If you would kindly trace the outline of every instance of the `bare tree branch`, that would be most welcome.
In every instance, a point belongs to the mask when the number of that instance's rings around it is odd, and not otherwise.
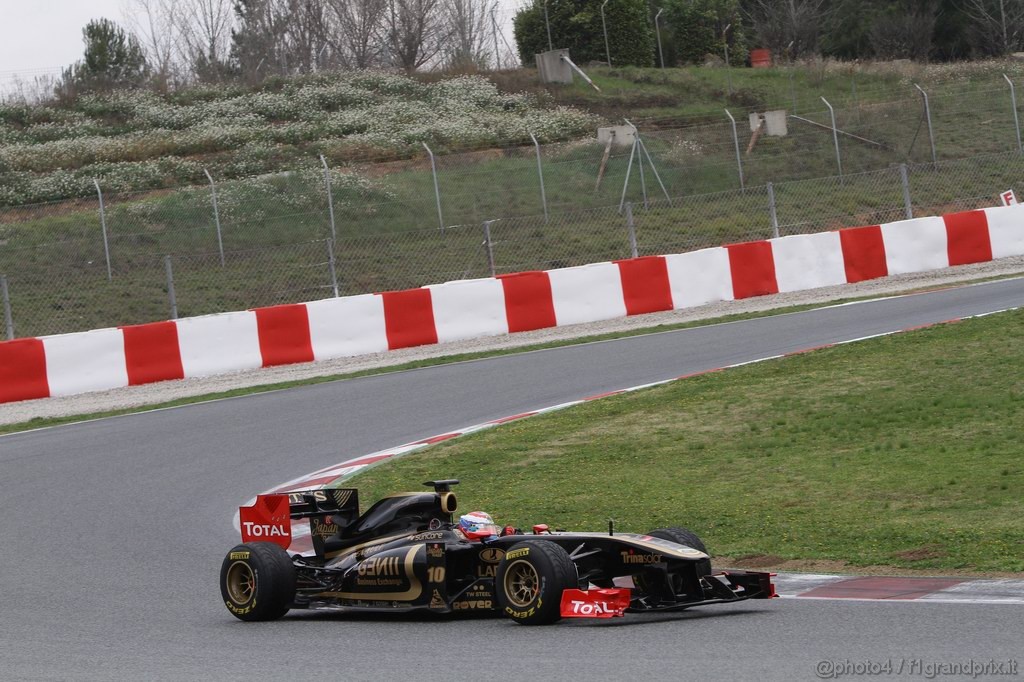
[[[154,79],[163,87],[167,87],[175,70],[176,34],[175,28],[177,23],[176,8],[173,0],[128,0],[123,7],[123,13],[128,27],[137,37],[143,49],[148,64]]]
[[[749,15],[760,43],[778,54],[786,54],[791,57],[817,54],[819,33],[827,12],[826,0],[752,0]]]
[[[485,67],[491,54],[486,41],[490,35],[490,15],[496,7],[496,3],[490,0],[444,0],[442,8],[443,20],[447,29],[447,38],[444,42],[445,63],[449,68]]]
[[[1024,49],[1024,3],[1019,0],[963,0],[963,11],[970,21],[969,40],[975,53],[984,56],[997,56]]]
[[[333,14],[333,19],[337,29],[328,36],[329,41],[337,59],[345,66],[362,69],[380,65],[384,49],[384,21],[388,6],[387,0],[326,0]]]
[[[391,63],[408,71],[413,71],[433,60],[441,49],[444,37],[440,20],[440,0],[388,0],[388,11],[385,18],[386,24],[386,43]]]

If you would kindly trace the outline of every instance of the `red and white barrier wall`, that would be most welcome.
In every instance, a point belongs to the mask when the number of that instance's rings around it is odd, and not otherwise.
[[[924,271],[1024,254],[1024,205],[996,208],[726,246],[680,254],[647,257],[539,272],[518,273],[491,278],[450,282],[411,290],[330,299],[118,328],[0,342],[0,402],[76,394],[167,380],[222,374],[240,370],[320,360],[698,306],[706,303],[855,282],[891,275]]]

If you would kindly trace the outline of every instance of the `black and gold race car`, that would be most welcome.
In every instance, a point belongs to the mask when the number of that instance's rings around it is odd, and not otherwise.
[[[239,509],[243,542],[227,552],[220,574],[220,587],[225,606],[242,621],[276,620],[292,609],[352,609],[375,611],[421,610],[441,614],[468,612],[502,614],[521,624],[549,624],[563,617],[606,618],[631,613],[647,613],[776,596],[770,573],[735,571],[713,573],[705,546],[695,534],[683,528],[662,528],[643,535],[616,532],[610,522],[607,532],[565,532],[538,525],[529,534],[513,529],[479,542],[458,533],[452,519],[458,503],[451,487],[457,480],[427,481],[433,492],[398,493],[381,499],[360,515],[357,489],[328,489],[259,496],[255,505]],[[308,522],[308,540],[299,537]]]

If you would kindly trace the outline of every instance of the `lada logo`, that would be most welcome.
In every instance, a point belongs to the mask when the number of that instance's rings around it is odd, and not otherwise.
[[[491,547],[493,548],[487,548],[481,551],[479,555],[481,560],[486,563],[495,564],[499,563],[505,554],[504,550]]]

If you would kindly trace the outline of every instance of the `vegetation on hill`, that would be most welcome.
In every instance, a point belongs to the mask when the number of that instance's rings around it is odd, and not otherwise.
[[[585,112],[563,106],[545,106],[533,95],[501,92],[483,76],[463,76],[428,82],[402,75],[377,72],[334,73],[285,81],[255,89],[199,89],[163,96],[145,90],[83,95],[69,107],[16,105],[0,106],[0,205],[32,203],[94,194],[92,179],[99,178],[107,191],[119,192],[205,182],[204,167],[219,178],[236,178],[319,166],[322,153],[331,165],[368,157],[421,155],[426,142],[438,153],[454,147],[498,146],[524,143],[532,133],[542,142],[575,138],[593,131],[597,119]]]

